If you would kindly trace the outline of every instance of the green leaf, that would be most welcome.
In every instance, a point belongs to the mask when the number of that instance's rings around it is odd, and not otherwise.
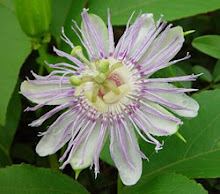
[[[212,91],[206,91],[198,94],[194,96],[200,105],[199,113],[197,117],[192,119],[183,119],[184,123],[181,127],[179,131],[187,141],[187,143],[182,142],[175,136],[170,136],[165,138],[161,138],[160,141],[164,140],[164,149],[156,153],[153,146],[147,143],[142,141],[140,142],[141,148],[146,154],[151,162],[144,161],[143,166],[143,171],[142,176],[140,180],[135,186],[136,187],[143,185],[142,184],[152,180],[156,176],[162,173],[179,173],[184,175],[190,178],[212,178],[220,176],[220,138],[220,132],[219,128],[220,124],[220,112],[219,105],[220,93],[219,89]]]
[[[217,84],[213,86],[215,89],[220,89],[220,84]]]
[[[124,25],[127,21],[133,11],[136,10],[136,14],[137,16],[141,9],[143,13],[153,13],[157,16],[163,13],[165,19],[170,21],[199,14],[219,9],[220,8],[220,4],[219,0],[212,0],[208,1],[194,0],[195,1],[187,0],[171,0],[167,1],[161,0],[119,0],[121,1],[115,0],[108,1],[98,0],[90,0],[89,3],[90,12],[98,15],[107,21],[106,16],[107,8],[110,8],[112,19],[112,23],[115,25]]]
[[[15,12],[14,4],[14,0],[0,0],[0,5],[1,5],[5,7],[10,10],[10,11]]]
[[[0,142],[8,151],[10,147],[13,140],[14,135],[16,131],[17,126],[19,122],[21,111],[21,106],[20,97],[18,93],[18,88],[20,87],[16,87],[9,104],[7,112],[7,117],[5,126],[0,126]]]
[[[212,82],[213,78],[211,73],[205,68],[201,66],[197,65],[193,67],[193,72],[196,74],[204,73],[200,76],[198,77],[203,80],[208,82]]]
[[[85,188],[72,179],[64,175],[51,170],[42,168],[38,168],[24,164],[16,165],[9,167],[0,170],[0,187],[1,193],[8,194],[40,194],[38,193],[45,194],[81,194],[88,193]]]
[[[71,26],[73,26],[72,20],[75,20],[79,25],[80,27],[81,17],[81,13],[87,1],[87,0],[76,1],[72,0],[63,1],[55,0],[52,5],[52,32],[57,38],[59,47],[61,43],[61,49],[67,52],[71,52],[71,48],[65,42],[61,41],[58,37],[61,33],[61,27],[63,26],[65,30],[65,33],[70,40],[72,41],[74,45],[81,45],[81,44],[77,37],[71,28]]]
[[[70,7],[72,2],[72,0],[61,1],[59,0],[53,0],[52,7],[52,13],[51,30],[52,34],[58,39],[61,33],[61,27],[64,26],[67,16],[69,12]]]
[[[19,143],[14,143],[16,144],[13,144],[10,153],[11,151],[11,155],[14,160],[14,158],[30,163],[34,163],[36,156],[35,150],[33,149],[31,145]]]
[[[19,122],[21,111],[21,106],[20,97],[18,93],[18,87],[16,87],[9,104],[7,111],[6,122],[5,126],[0,126],[0,166],[4,166],[3,167],[11,163],[9,155],[9,151],[12,143],[15,132],[16,132],[17,126]]]
[[[206,36],[201,36],[194,39],[192,43],[193,47],[194,47],[200,51],[206,54],[215,58],[220,59],[220,36],[218,35],[204,35]]]
[[[3,167],[4,167],[11,164],[11,161],[7,150],[5,150],[5,149],[0,143],[0,168]]]
[[[0,88],[1,94],[0,109],[0,125],[4,125],[6,116],[7,107],[16,84],[20,68],[28,55],[29,55],[30,51],[30,44],[28,39],[21,30],[15,15],[6,8],[0,5],[0,22],[2,26],[3,26],[0,31],[0,42],[1,48],[0,56],[1,60],[0,83]]]
[[[142,182],[141,186],[135,187],[136,186],[131,187],[127,187],[121,192],[119,193],[123,193],[130,194],[137,193],[142,194],[140,193],[149,194],[168,194],[173,193],[184,194],[188,193],[195,194],[204,194],[208,193],[201,185],[197,183],[193,180],[191,180],[186,177],[182,175],[176,174],[163,174],[158,176],[152,180],[146,183]]]
[[[218,60],[218,62],[216,64],[213,72],[214,82],[216,82],[220,81],[220,60]]]

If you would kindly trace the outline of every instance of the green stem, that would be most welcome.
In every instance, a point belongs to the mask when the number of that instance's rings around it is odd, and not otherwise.
[[[39,58],[37,58],[41,60],[38,60],[38,64],[40,65],[39,72],[39,73],[37,74],[42,75],[45,69],[46,69],[49,74],[51,72],[51,68],[46,65],[44,61],[44,60],[48,60],[48,55],[47,50],[48,46],[47,44],[43,44],[38,48]],[[42,74],[39,74],[40,73]]]
[[[60,171],[59,168],[59,163],[58,162],[57,155],[55,154],[51,155],[49,155],[48,158],[51,169],[52,169],[59,172]]]
[[[45,44],[43,44],[39,47],[38,52],[40,57],[42,58],[46,58],[45,55],[46,55],[47,45]],[[44,62],[38,62],[39,66],[39,68],[38,75],[43,75],[44,71]]]

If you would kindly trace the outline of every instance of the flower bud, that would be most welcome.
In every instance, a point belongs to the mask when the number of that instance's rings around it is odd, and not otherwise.
[[[27,35],[33,38],[40,38],[45,35],[46,35],[49,30],[49,27],[51,19],[51,4],[50,0],[15,0],[15,7],[17,15],[20,25],[22,29],[26,34]]]

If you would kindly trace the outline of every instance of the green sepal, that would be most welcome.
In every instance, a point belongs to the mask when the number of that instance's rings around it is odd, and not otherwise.
[[[75,170],[75,180],[77,180],[80,174],[83,169],[77,169],[79,170]]]
[[[174,134],[178,136],[177,137],[185,143],[187,142],[185,138],[178,132],[177,132]]]
[[[186,36],[195,32],[195,30],[191,30],[184,32],[183,35]]]

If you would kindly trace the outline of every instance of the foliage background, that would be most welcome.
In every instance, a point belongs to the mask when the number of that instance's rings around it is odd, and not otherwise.
[[[51,0],[52,12],[49,33],[52,39],[38,49],[33,51],[33,40],[22,31],[16,14],[13,0],[0,0],[0,22],[1,26],[0,35],[0,93],[1,97],[0,104],[0,193],[23,193],[33,194],[42,193],[146,193],[154,194],[167,193],[220,193],[220,144],[220,9],[220,0],[135,0],[111,0],[107,1],[99,0],[55,0]],[[203,73],[195,83],[178,83],[179,87],[193,87],[201,89],[192,95],[199,103],[201,108],[197,117],[193,119],[184,119],[184,125],[180,128],[180,132],[188,142],[184,143],[175,136],[160,139],[165,141],[164,149],[157,154],[152,146],[140,141],[141,149],[149,156],[150,162],[144,161],[142,178],[135,186],[125,187],[117,177],[117,171],[112,165],[108,150],[108,145],[106,145],[101,155],[101,172],[95,181],[93,171],[86,169],[80,175],[78,180],[74,180],[74,171],[68,166],[64,171],[60,172],[58,160],[63,150],[49,157],[41,158],[35,153],[35,147],[39,139],[37,133],[46,129],[53,119],[39,128],[31,128],[27,126],[30,122],[49,110],[49,107],[36,112],[22,112],[30,103],[19,94],[19,87],[21,82],[26,76],[31,77],[30,70],[44,74],[51,70],[45,67],[43,61],[46,60],[50,63],[55,63],[61,60],[52,53],[52,46],[55,45],[66,52],[70,52],[69,48],[60,38],[61,27],[64,26],[67,36],[77,45],[79,41],[71,29],[71,18],[80,23],[80,14],[83,7],[89,8],[91,13],[95,13],[106,21],[106,10],[110,8],[116,41],[123,32],[126,22],[133,10],[136,10],[136,16],[140,10],[144,12],[152,12],[157,19],[161,13],[165,19],[176,25],[183,26],[184,31],[195,30],[193,34],[187,35],[185,43],[183,48],[177,57],[183,56],[189,51],[192,56],[189,60],[179,63],[171,68],[167,68],[157,73],[155,77],[166,77],[196,73]]]

